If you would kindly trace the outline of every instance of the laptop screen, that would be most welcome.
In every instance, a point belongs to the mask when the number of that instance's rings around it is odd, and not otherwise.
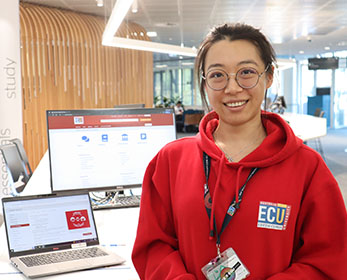
[[[29,197],[3,198],[3,209],[9,247],[9,251],[11,256],[21,255],[36,252],[51,251],[81,246],[85,246],[86,243],[98,244],[98,240],[90,202],[89,194],[79,194],[66,196],[48,195],[37,197]]]

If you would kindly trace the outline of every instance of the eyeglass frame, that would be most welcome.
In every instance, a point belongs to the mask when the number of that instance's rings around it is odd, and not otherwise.
[[[237,78],[237,74],[242,70],[247,69],[247,67],[240,68],[236,73],[230,73],[228,74],[225,70],[221,69],[218,69],[224,72],[227,76],[227,81],[224,87],[220,89],[215,89],[211,87],[207,81],[207,77],[205,77],[202,73],[201,75],[202,79],[204,79],[205,80],[208,87],[213,90],[218,91],[224,90],[227,86],[230,79],[230,76],[235,76],[235,80],[238,85],[239,86],[244,89],[251,89],[257,86],[259,80],[263,74],[267,71],[271,64],[268,64],[263,72],[259,74],[256,75],[258,75],[256,83],[251,87],[245,87],[241,85],[240,84]],[[213,68],[206,73],[206,75],[210,72],[214,70]],[[253,69],[258,73],[257,69],[256,69],[252,67],[248,67]]]

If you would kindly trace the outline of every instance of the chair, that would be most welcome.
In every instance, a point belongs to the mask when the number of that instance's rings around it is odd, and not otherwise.
[[[200,110],[194,110],[190,109],[185,111],[184,110],[183,119],[183,131],[186,132],[198,132],[198,129],[200,121],[203,117],[204,115],[204,111]]]
[[[28,158],[23,145],[20,139],[16,138],[13,139],[9,141],[13,143],[16,145],[16,146],[23,161],[27,170],[29,176],[30,178],[32,174],[32,170],[29,163]]]
[[[0,146],[0,150],[3,156],[5,164],[6,165],[10,180],[10,186],[18,193],[22,192],[31,175],[30,171],[28,172],[26,165],[16,144],[10,141],[8,144],[2,145]],[[27,155],[24,153],[25,157]],[[29,170],[31,170],[30,168],[29,166]],[[23,150],[24,152],[24,147]]]
[[[285,98],[284,100],[284,96],[276,96],[274,102],[269,105],[270,111],[275,113],[282,114],[283,114],[286,108],[287,108]]]
[[[323,113],[324,116],[324,110],[323,112],[321,108],[317,107],[315,110],[314,114],[312,114],[316,117],[321,117],[322,111]]]

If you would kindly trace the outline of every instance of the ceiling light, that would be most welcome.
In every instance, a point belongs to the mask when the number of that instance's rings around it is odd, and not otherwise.
[[[103,7],[104,3],[103,4],[103,0],[96,0],[98,8],[99,7]]]
[[[148,41],[140,40],[130,39],[119,37],[113,37],[111,41],[103,42],[103,45],[138,50],[156,52],[160,53],[173,54],[195,57],[197,52],[196,53],[196,49],[184,47],[184,48],[176,45],[157,43]]]
[[[295,60],[291,59],[278,59],[277,61],[278,69],[281,70],[282,70],[290,68],[294,68],[296,65],[296,64]]]
[[[323,48],[326,50],[330,50],[330,48],[331,47],[327,46]]]
[[[114,36],[126,15],[129,9],[132,4],[133,0],[117,0],[108,21],[105,28],[103,35],[102,44],[105,45],[103,41],[110,41],[110,39]]]
[[[148,37],[157,37],[157,32],[153,31],[150,31],[146,33]]]
[[[194,65],[194,62],[182,62],[181,64],[185,66]]]
[[[187,56],[196,56],[197,51],[196,48],[181,47],[176,45],[164,44],[147,41],[131,39],[119,37],[114,36],[126,15],[132,4],[134,0],[117,0],[105,28],[102,39],[102,44],[108,46],[112,46],[116,47],[133,49],[138,50],[155,52],[171,54],[175,54]]]
[[[300,54],[304,54],[304,51],[302,50],[299,51]]]
[[[301,35],[301,36],[305,37],[308,36],[308,29],[307,24],[305,24],[302,26]]]
[[[132,13],[137,13],[138,11],[138,4],[137,0],[134,0],[134,1],[131,8]]]
[[[275,36],[272,41],[273,44],[282,44],[283,43],[283,39],[279,36]]]

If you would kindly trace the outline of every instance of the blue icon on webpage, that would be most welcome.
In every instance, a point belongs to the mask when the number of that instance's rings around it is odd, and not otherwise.
[[[141,140],[146,140],[147,138],[147,137],[146,133],[141,133],[140,136]]]
[[[102,134],[102,142],[108,142],[108,134]]]
[[[82,136],[82,140],[85,142],[89,142],[91,140],[86,136]]]
[[[128,134],[122,134],[122,141],[128,141]]]

